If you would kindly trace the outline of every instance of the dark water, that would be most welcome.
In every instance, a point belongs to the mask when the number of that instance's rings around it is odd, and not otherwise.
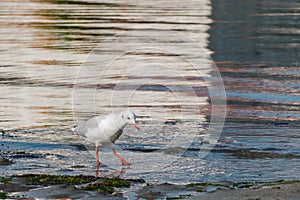
[[[183,2],[147,1],[79,1],[35,0],[35,1],[0,2],[0,72],[0,89],[1,155],[12,160],[13,164],[1,166],[1,175],[32,173],[79,174],[94,174],[95,163],[93,152],[85,151],[82,144],[86,144],[70,132],[70,128],[94,114],[102,114],[128,107],[136,112],[142,131],[137,133],[132,127],[127,127],[124,134],[117,143],[117,147],[123,156],[133,163],[132,169],[127,169],[123,177],[139,177],[151,182],[169,182],[182,183],[200,181],[270,181],[284,179],[299,179],[300,138],[299,133],[299,77],[299,3],[294,1],[234,1],[208,0]],[[109,166],[100,171],[104,174],[119,168],[119,163],[106,148],[100,158]],[[227,100],[227,115],[224,127],[222,125],[224,102],[218,100],[223,98],[218,75],[218,69],[225,84]],[[218,130],[224,129],[219,138]],[[91,145],[84,146],[93,150]],[[211,57],[217,66],[217,71]]]
[[[209,31],[210,35],[210,41],[209,48],[215,52],[212,56],[221,72],[226,88],[228,112],[222,137],[224,142],[221,144],[222,148],[233,149],[246,149],[256,152],[277,153],[280,155],[270,155],[262,159],[258,155],[249,155],[242,159],[228,162],[228,166],[240,168],[240,176],[246,176],[250,178],[274,179],[299,178],[299,131],[299,99],[299,50],[299,8],[299,2],[291,1],[270,1],[212,1],[213,9],[212,16],[213,22]],[[289,172],[292,176],[287,175]]]

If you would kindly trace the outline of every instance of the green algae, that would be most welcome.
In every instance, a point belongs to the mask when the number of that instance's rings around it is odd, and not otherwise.
[[[106,194],[111,194],[115,192],[115,189],[113,188],[123,188],[121,187],[129,188],[131,184],[130,180],[126,180],[120,179],[116,178],[118,179],[106,179],[99,183],[91,183],[81,189],[85,190],[94,191]]]
[[[184,186],[188,188],[193,188],[198,189],[195,191],[200,192],[206,192],[207,190],[206,188],[209,186],[217,187],[221,187],[223,186],[224,188],[224,185],[217,183],[213,183],[202,182],[198,183],[190,183]]]
[[[125,180],[117,178],[107,178],[103,179],[92,176],[87,176],[79,175],[75,176],[65,175],[59,175],[39,174],[28,174],[26,175],[16,176],[20,178],[25,178],[24,182],[28,185],[40,185],[45,186],[62,184],[69,185],[73,185],[88,184],[80,189],[84,190],[93,191],[105,194],[111,194],[115,192],[115,188],[128,188],[131,186],[131,182],[135,182],[140,180]],[[98,183],[93,183],[93,182],[97,182]]]
[[[233,183],[231,186],[235,188],[248,188],[259,185],[264,186],[272,186],[286,184],[299,184],[300,182],[300,180],[278,180],[280,181],[268,182],[245,182]]]
[[[91,183],[89,184],[81,189],[84,189],[82,190],[95,191],[101,193],[107,194],[111,194],[115,192],[114,188],[110,186],[106,186],[101,183],[99,183],[93,184]]]
[[[276,185],[289,184],[300,184],[300,180],[280,180],[278,181],[266,183],[262,184],[265,186],[272,186]]]
[[[97,178],[92,176],[84,176],[80,175],[76,176],[62,175],[57,175],[39,174],[30,174],[26,175],[20,176],[25,178],[25,182],[26,184],[39,185],[55,185],[59,184],[74,185],[87,183],[97,180]]]
[[[205,187],[210,186],[216,186],[214,187],[224,186],[224,185],[217,183],[212,183],[204,182],[201,182],[197,183],[190,183],[186,185],[186,187],[193,188],[194,187],[201,186]]]
[[[102,183],[105,185],[111,186],[114,187],[125,187],[129,188],[130,186],[130,181],[121,179],[107,179]]]
[[[249,188],[255,185],[262,184],[261,182],[240,182],[238,183],[234,183],[233,182],[232,187],[237,188]]]
[[[10,183],[12,181],[12,177],[1,177],[1,183],[6,184]]]
[[[196,190],[198,192],[207,192],[207,187],[211,186],[216,187],[227,187],[222,184],[216,183],[200,182],[198,183],[190,183],[186,185],[184,185],[188,188],[192,188]]]
[[[0,199],[4,199],[8,198],[7,193],[5,192],[0,192]]]

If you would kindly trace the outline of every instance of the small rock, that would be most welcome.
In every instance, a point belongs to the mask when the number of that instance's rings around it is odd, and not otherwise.
[[[175,121],[165,121],[165,123],[163,124],[170,125],[177,125],[177,122]]]
[[[0,157],[0,165],[8,165],[14,163],[12,161],[6,158]]]

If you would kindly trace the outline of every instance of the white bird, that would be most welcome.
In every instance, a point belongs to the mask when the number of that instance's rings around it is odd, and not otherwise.
[[[85,137],[89,141],[95,143],[96,161],[98,167],[102,165],[99,159],[98,150],[98,145],[107,145],[112,143],[116,141],[121,135],[124,129],[127,124],[131,124],[139,130],[140,130],[136,122],[136,115],[131,111],[128,110],[117,113],[113,113],[108,115],[96,116],[83,123],[76,126],[72,128],[73,132],[79,135]],[[120,159],[122,165],[126,165],[129,166],[130,164],[116,152],[114,148],[112,147],[113,154]]]

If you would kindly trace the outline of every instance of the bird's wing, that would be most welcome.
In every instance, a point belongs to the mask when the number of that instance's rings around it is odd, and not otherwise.
[[[92,129],[96,129],[101,122],[104,118],[104,116],[96,116],[83,123],[75,127],[73,130],[75,132],[79,135],[86,137],[86,133],[90,130]]]
[[[120,130],[119,130],[113,135],[109,137],[109,140],[113,143],[120,137],[123,131],[121,128]]]

